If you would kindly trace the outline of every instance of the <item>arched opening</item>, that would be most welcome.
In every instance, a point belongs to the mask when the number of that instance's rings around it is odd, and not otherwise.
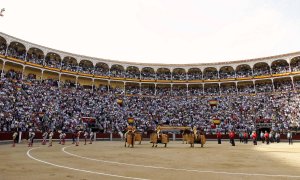
[[[82,89],[92,89],[93,87],[93,82],[91,78],[79,77],[78,78],[78,87]]]
[[[253,94],[255,93],[254,84],[252,81],[241,81],[243,82],[238,82],[237,85],[238,90],[239,94]]]
[[[42,72],[42,70],[40,69],[30,67],[26,66],[28,67],[25,67],[24,74],[24,79],[33,80],[41,80]]]
[[[234,67],[228,66],[224,66],[220,68],[219,75],[220,79],[228,79],[235,78],[235,72],[233,68]]]
[[[295,72],[300,71],[300,56],[298,56],[293,58],[292,58],[290,63],[292,72]]]
[[[47,82],[48,84],[52,84],[54,86],[58,86],[59,76],[59,74],[54,72],[46,71],[44,71],[42,77],[42,79],[44,83]]]
[[[95,67],[94,75],[95,73],[95,75],[104,76],[109,76],[109,67],[106,63],[98,62]]]
[[[296,90],[300,90],[300,76],[296,76],[292,78],[294,78],[294,85]]]
[[[272,74],[277,74],[286,73],[290,71],[289,69],[289,65],[287,61],[282,59],[283,60],[277,60],[272,62],[271,66]]]
[[[171,74],[170,69],[166,68],[159,68],[157,71],[157,80],[171,80]]]
[[[122,95],[126,94],[124,92],[124,84],[123,82],[115,81],[111,81],[110,84],[110,88],[109,86],[110,92],[112,92],[114,94],[118,95]]]
[[[76,76],[69,75],[65,74],[61,74],[61,78],[60,80],[62,87],[67,88],[72,88],[76,87]]]
[[[61,67],[61,58],[58,54],[50,52],[46,55],[45,62],[45,66],[47,66],[51,68],[55,68],[60,69]]]
[[[293,89],[292,81],[290,77],[286,77],[284,78],[277,78],[273,80],[274,84],[275,91],[280,92],[288,91],[292,91]]]
[[[123,66],[115,64],[116,65],[112,65],[110,72],[111,72],[111,77],[115,77],[124,78],[124,72],[125,74],[124,68]]]
[[[226,94],[224,95],[230,94],[234,94],[238,93],[236,91],[236,87],[235,83],[231,82],[229,83],[221,83],[220,87],[221,89],[221,94]]]
[[[251,65],[243,64],[242,65],[238,65],[236,69],[236,77],[239,78],[243,78],[252,77],[252,70],[250,66]]]
[[[215,83],[207,83],[209,84],[204,84],[204,95],[209,95],[216,96],[220,95],[220,93],[219,84]]]
[[[95,91],[96,89],[99,94],[107,93],[108,91],[109,84],[108,81],[105,80],[95,79],[94,82]]]
[[[26,51],[26,49],[24,45],[18,42],[11,42],[9,46],[8,45],[8,49],[7,56],[8,56],[18,59],[23,60],[25,59]]]
[[[207,67],[209,68],[205,68],[203,74],[203,79],[206,80],[214,80],[218,79],[218,72],[216,68],[212,67]]]
[[[255,81],[255,86],[257,94],[258,93],[269,92],[273,92],[273,88],[272,81],[269,79],[265,79],[267,80],[259,80]]]
[[[42,65],[44,64],[44,52],[41,50],[37,48],[32,47],[32,48],[29,49],[27,53],[26,61],[27,61],[31,63]]]
[[[61,69],[64,70],[75,72],[77,72],[78,64],[76,59],[72,57],[68,56],[64,58],[62,62],[62,66]]]
[[[270,75],[270,68],[268,64],[264,62],[259,62],[261,63],[256,63],[253,68],[253,75],[255,76],[259,76]]]
[[[176,80],[186,80],[186,73],[185,69],[181,68],[175,68],[173,71],[172,76],[174,77],[171,79]]]
[[[171,94],[171,85],[169,84],[157,84],[156,91],[156,95],[159,96],[170,96]]]
[[[78,72],[84,73],[87,74],[94,74],[94,66],[92,62],[88,60],[81,60],[78,67]]]
[[[3,66],[4,64],[4,62],[1,58],[0,61],[0,74],[1,76]]]
[[[141,94],[143,95],[154,96],[155,94],[155,85],[151,83],[142,83],[141,86]]]
[[[141,75],[141,79],[146,80],[155,80],[155,76],[156,77],[154,69],[150,67],[144,67],[143,69],[142,67]]]
[[[140,79],[140,72],[138,68],[139,67],[132,66],[128,66],[130,67],[127,67],[125,76],[126,78],[135,79]]]
[[[5,55],[5,54],[7,47],[7,42],[4,38],[0,36],[0,53],[1,55]]]
[[[188,71],[188,80],[202,80],[202,71],[198,68],[190,68]]]
[[[4,68],[4,77],[12,79],[21,80],[22,78],[23,66],[15,63],[10,62],[6,62]]]
[[[185,84],[174,84],[172,88],[172,95],[175,96],[187,96],[187,85]]]
[[[189,95],[194,96],[199,96],[204,95],[203,92],[203,84],[189,84],[188,89]]]
[[[140,88],[138,83],[127,83],[126,82],[125,87],[126,94],[131,95],[136,95],[140,93]]]

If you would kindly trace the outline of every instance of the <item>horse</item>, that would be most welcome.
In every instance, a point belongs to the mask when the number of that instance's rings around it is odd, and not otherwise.
[[[139,142],[139,146],[140,145],[143,138],[142,137],[142,133],[138,132],[133,133],[135,134],[134,140]]]
[[[186,143],[187,145],[189,138],[189,134],[192,132],[188,129],[184,129],[186,130],[183,130],[181,134],[182,134],[182,144]]]
[[[205,142],[206,144],[206,139],[204,134],[198,133],[195,137],[195,134],[194,133],[190,133],[189,135],[188,133],[188,142],[190,145],[190,147],[194,147],[194,145],[195,143],[200,144],[201,144],[201,147],[204,147]]]
[[[135,137],[135,133],[134,133],[130,131],[131,132],[128,132],[125,136],[125,147],[128,147],[126,146],[130,147],[131,145],[132,149],[134,147]]]
[[[160,143],[164,144],[165,146],[163,147],[167,147],[167,143],[169,142],[169,138],[167,134],[162,134],[158,137],[157,133],[152,133],[150,136],[150,143],[154,144],[151,146],[153,147],[157,147],[157,144]]]

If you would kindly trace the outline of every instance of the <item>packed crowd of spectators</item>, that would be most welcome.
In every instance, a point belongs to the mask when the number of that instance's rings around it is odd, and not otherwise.
[[[299,71],[300,69],[300,61],[294,61],[291,65],[291,69],[288,64],[277,64],[270,67],[266,65],[267,66],[258,66],[253,68],[253,70],[249,67],[241,67],[235,71],[221,71],[209,70],[203,73],[199,70],[194,70],[194,68],[186,74],[184,71],[178,71],[171,73],[170,71],[166,70],[159,71],[155,73],[148,69],[143,69],[141,73],[137,69],[132,70],[128,70],[124,71],[121,66],[119,68],[119,65],[111,68],[110,70],[101,66],[95,66],[88,64],[83,63],[78,65],[77,62],[67,60],[61,61],[59,57],[55,56],[48,56],[45,58],[40,53],[39,55],[34,52],[29,53],[26,55],[26,50],[20,50],[15,47],[9,47],[7,50],[7,55],[22,60],[26,57],[26,61],[50,67],[55,68],[77,72],[82,72],[82,73],[99,75],[104,76],[109,76],[123,78],[130,78],[146,80],[212,80],[220,79],[237,78],[242,78],[247,77],[268,75]],[[6,54],[6,44],[2,43],[0,46],[0,54]]]
[[[6,49],[6,44],[5,43],[1,43],[0,46],[0,54],[5,55]]]
[[[300,71],[300,61],[296,61],[295,63],[291,64],[291,71],[293,72]]]
[[[203,74],[203,79],[206,80],[213,80],[218,79],[218,72],[216,71],[208,71]]]
[[[94,74],[96,75],[105,76],[109,76],[110,75],[109,70],[104,68],[100,66],[95,66]]]
[[[60,69],[61,67],[61,60],[59,58],[55,57],[51,57],[47,56],[45,59],[45,66],[49,66],[48,67]]]
[[[159,80],[171,80],[172,76],[170,72],[159,72],[158,74],[157,72],[156,78]]]
[[[262,117],[268,119],[272,119],[274,129],[283,131],[288,129],[292,122],[299,122],[300,113],[299,109],[300,105],[300,94],[294,92],[288,91],[276,93],[259,93],[254,96],[250,95],[232,95],[229,93],[225,95],[207,96],[186,96],[186,89],[180,88],[171,90],[179,95],[183,93],[183,96],[170,96],[170,88],[166,87],[161,87],[157,89],[157,96],[142,96],[136,94],[132,96],[125,96],[123,88],[113,88],[109,90],[104,86],[94,89],[85,89],[80,86],[76,88],[71,86],[58,86],[58,82],[53,80],[45,80],[41,81],[33,80],[21,80],[11,75],[13,71],[0,80],[0,131],[10,131],[18,127],[21,131],[36,130],[41,130],[46,127],[50,129],[70,131],[82,124],[81,117],[95,117],[100,131],[107,132],[113,132],[123,130],[127,125],[127,118],[133,117],[138,128],[145,131],[149,129],[153,129],[158,124],[167,124],[173,126],[196,126],[203,129],[207,132],[213,132],[212,119],[218,117],[222,122],[217,128],[223,131],[227,131],[231,129],[245,129],[250,131],[255,128],[255,120]],[[211,106],[208,102],[213,99],[217,100],[217,106]],[[128,88],[128,91],[137,92],[137,88],[132,86],[132,89]],[[201,92],[196,92],[190,89],[190,93],[197,94],[201,94]],[[229,88],[225,91],[231,92],[233,88]],[[117,100],[122,100],[121,105]]]
[[[8,56],[22,60],[26,59],[25,58],[26,52],[25,50],[19,51],[18,52],[17,48],[9,47],[7,52],[7,56]]]
[[[236,71],[236,77],[238,78],[251,77],[252,75],[252,70],[249,68],[242,68]]]
[[[116,77],[123,78],[125,77],[125,72],[120,70],[114,69],[113,68],[110,72],[110,76],[112,77]]]
[[[187,76],[186,73],[176,72],[178,73],[173,73],[173,77],[172,75],[173,80],[186,80]]]
[[[253,76],[257,76],[268,75],[272,74],[270,72],[270,70],[268,66],[261,66],[263,67],[255,68],[253,71]]]
[[[140,79],[140,75],[139,71],[131,71],[129,70],[125,72],[125,77],[127,78],[136,79]]]
[[[235,72],[234,71],[230,71],[224,72],[226,71],[220,71],[219,75],[220,79],[221,79],[235,78]]]
[[[293,92],[293,88],[300,89],[300,81],[295,81],[294,85],[289,81],[259,82],[254,85],[237,86],[222,86],[196,87],[162,86],[152,87],[126,86],[125,90],[121,87],[111,87],[103,86],[92,89],[87,89],[70,81],[60,83],[55,80],[47,80],[39,81],[34,74],[29,74],[23,77],[22,72],[9,69],[1,78],[0,83],[0,131],[10,131],[18,127],[21,131],[35,130],[52,129],[58,130],[62,129],[70,132],[82,124],[81,117],[95,117],[100,130],[104,132],[113,132],[123,130],[127,125],[127,117],[133,117],[138,128],[142,130],[154,129],[157,124],[166,124],[174,126],[198,126],[210,133],[215,127],[212,126],[212,118],[220,118],[222,123],[215,128],[226,131],[233,129],[242,129],[250,131],[255,129],[255,120],[261,118],[271,119],[274,131],[286,131],[292,122],[299,123],[300,94]],[[106,76],[150,79],[169,80],[202,79],[202,72],[177,73],[173,74],[166,71],[155,73],[148,71],[126,71],[115,68],[109,70],[99,66],[93,67],[62,62],[62,69]],[[210,80],[252,76],[252,69],[243,71],[229,72],[208,71],[203,74],[203,79]],[[45,57],[45,63],[43,57],[33,53],[26,56],[27,61],[60,69],[61,61],[56,57]],[[20,59],[25,59],[26,53],[10,47],[7,52],[8,56]],[[253,76],[270,75],[270,70],[267,65],[253,69]],[[278,66],[270,68],[273,74],[288,72],[290,66]],[[0,54],[5,54],[6,48],[2,43],[0,47]],[[211,106],[208,102],[213,99],[217,100],[217,106]],[[299,70],[300,64],[291,67],[293,71]],[[118,100],[123,100],[120,104]]]
[[[147,70],[141,72],[141,79],[146,80],[155,80],[156,78],[156,74],[150,71],[145,71]]]
[[[290,72],[290,69],[288,65],[275,65],[277,66],[273,66],[272,69],[272,74],[277,74]]]
[[[200,72],[195,71],[193,72],[194,71],[188,73],[188,80],[198,80],[202,79],[202,73]]]
[[[76,62],[68,61],[62,61],[62,65],[61,69],[63,70],[67,70],[75,72],[77,72],[78,68],[78,64]]]
[[[84,65],[79,65],[78,68],[78,72],[84,73],[87,74],[94,74],[94,69],[93,65],[92,67],[82,64]]]
[[[42,55],[38,55],[34,53],[30,53],[32,54],[28,54],[26,58],[28,62],[35,63],[35,64],[44,65],[44,57]]]

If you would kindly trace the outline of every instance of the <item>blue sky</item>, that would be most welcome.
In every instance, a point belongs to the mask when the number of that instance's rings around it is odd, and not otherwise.
[[[73,53],[103,58],[136,62],[165,63],[204,63],[246,59],[300,51],[300,2],[296,0],[216,0],[88,0],[25,0],[0,0],[0,8],[6,8],[5,16],[0,18],[0,31],[19,38],[38,44]]]

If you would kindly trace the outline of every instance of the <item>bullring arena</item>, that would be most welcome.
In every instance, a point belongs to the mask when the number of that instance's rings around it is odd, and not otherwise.
[[[28,148],[26,144],[18,144],[16,148],[11,148],[11,145],[1,145],[0,153],[1,161],[6,163],[0,164],[1,179],[78,179],[82,180],[93,179],[181,179],[185,178],[190,179],[300,179],[299,168],[300,167],[299,144],[297,143],[290,147],[286,142],[268,145],[260,144],[256,147],[251,144],[238,144],[234,148],[225,140],[220,146],[214,141],[210,141],[202,148],[196,145],[193,149],[180,141],[170,142],[167,148],[160,147],[156,148],[151,148],[149,141],[143,141],[141,145],[136,145],[135,148],[125,148],[122,142],[118,141],[98,141],[98,142],[84,146],[82,141],[79,146],[74,146],[69,142],[64,146],[56,143],[51,147],[43,146],[37,143],[32,148]]]
[[[87,57],[61,51],[34,44],[0,32],[0,67],[1,71],[0,90],[0,143],[0,169],[1,179],[120,179],[300,179],[299,133],[300,77],[300,52],[246,60],[199,64],[153,64],[124,62]],[[134,132],[139,132],[144,138],[141,145],[135,143],[134,148],[126,147],[120,137],[133,137]],[[205,145],[195,144],[193,148],[181,141],[185,130],[189,132],[189,142],[197,139],[204,143],[203,136],[207,139]],[[160,143],[157,148],[149,142],[150,135],[157,139],[170,138],[166,148]],[[58,144],[57,140],[64,133],[67,140],[65,145]],[[98,140],[83,146],[84,137]],[[232,146],[227,139],[231,136],[236,139],[236,146]],[[222,144],[216,144],[218,132],[223,138]],[[249,141],[248,144],[238,142],[240,135]],[[79,147],[72,143],[72,137],[75,141],[78,136]],[[271,144],[262,143],[261,139],[269,139]],[[52,146],[48,147],[51,138],[55,139]],[[291,146],[287,140],[296,140]],[[40,144],[44,135],[45,145]],[[258,145],[253,145],[252,140],[258,141]],[[13,140],[17,145],[12,147]]]

